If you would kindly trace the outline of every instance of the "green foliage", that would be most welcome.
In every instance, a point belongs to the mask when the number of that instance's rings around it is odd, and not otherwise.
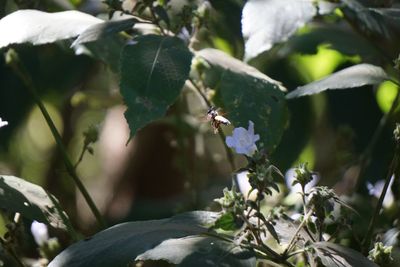
[[[125,116],[130,129],[130,138],[147,125],[166,116],[166,134],[162,131],[147,135],[142,140],[155,146],[150,158],[155,161],[160,144],[155,136],[168,143],[168,149],[181,154],[185,189],[190,188],[195,204],[199,206],[201,193],[196,191],[205,175],[196,169],[198,157],[213,159],[221,151],[203,152],[203,140],[208,140],[208,136],[191,113],[198,106],[207,110],[215,106],[215,116],[207,116],[216,133],[223,127],[219,133],[233,171],[237,162],[243,165],[234,176],[238,178],[231,190],[224,188],[222,197],[215,200],[222,207],[220,212],[201,211],[184,213],[167,219],[128,222],[115,225],[71,245],[50,262],[49,267],[112,266],[128,266],[147,261],[184,266],[255,266],[262,261],[283,266],[373,267],[391,262],[392,247],[379,243],[370,248],[378,223],[380,231],[389,225],[396,231],[398,210],[381,212],[383,198],[388,193],[391,176],[396,184],[393,196],[398,203],[398,171],[400,125],[394,131],[396,146],[385,184],[366,233],[359,234],[352,225],[354,214],[345,214],[344,207],[354,211],[334,190],[324,186],[307,187],[316,175],[304,163],[295,169],[291,185],[287,190],[281,190],[284,179],[288,179],[271,159],[275,151],[285,154],[279,145],[287,136],[296,139],[297,133],[288,133],[290,99],[332,91],[377,84],[388,80],[398,85],[398,56],[399,8],[381,8],[380,5],[391,5],[391,1],[374,1],[374,5],[356,0],[325,1],[321,0],[250,0],[245,3],[233,0],[197,3],[197,1],[140,0],[136,1],[106,0],[110,20],[104,20],[79,11],[68,11],[51,13],[35,10],[18,10],[0,19],[0,48],[21,44],[16,48],[10,49],[6,61],[16,76],[5,66],[0,75],[8,89],[21,81],[34,98],[51,129],[68,172],[99,222],[103,219],[76,171],[86,151],[93,155],[95,145],[104,130],[96,127],[88,128],[83,135],[83,147],[77,163],[73,165],[62,142],[75,137],[70,131],[73,127],[69,106],[64,110],[65,136],[61,135],[55,127],[38,90],[42,85],[32,69],[24,66],[24,56],[31,51],[29,45],[42,45],[52,43],[65,53],[89,56],[102,61],[113,71],[104,86],[109,94],[114,84],[119,84],[121,99],[117,96],[110,103],[127,105]],[[341,145],[350,151],[352,143],[336,132],[336,125],[325,120],[333,109],[329,93],[321,95],[298,106],[309,105],[308,111],[315,109],[315,116],[302,116],[313,123],[292,121],[296,126],[313,125],[315,132],[310,143],[316,147],[316,166],[323,166],[325,172],[334,173],[335,181],[327,180],[325,184],[334,184],[338,191],[354,194],[364,182],[365,172],[382,132],[398,119],[397,108],[400,94],[390,103],[391,107],[377,125],[370,142],[352,168],[345,170],[336,154],[332,164],[327,164],[327,155]],[[37,220],[68,231],[72,241],[77,237],[68,217],[60,207],[58,200],[41,187],[14,176],[0,176],[0,206],[9,213],[22,214],[26,219]],[[363,62],[340,70],[317,81],[298,87],[306,78],[301,76],[300,58],[302,53],[313,54],[325,46],[337,50],[338,58],[346,58],[338,52],[356,57],[340,63]],[[18,230],[24,223],[15,218],[7,227],[8,231],[0,239],[0,263],[24,265]],[[83,74],[78,87],[56,97],[65,100],[72,94],[103,83],[97,75],[97,84]],[[247,165],[235,157],[230,149],[248,145],[253,149],[246,154]],[[245,130],[250,123],[254,126],[254,132],[237,137],[224,138],[227,131]],[[139,152],[133,159],[146,158],[140,144],[135,144]],[[352,178],[353,188],[344,188],[348,178]],[[109,172],[131,174],[128,168]],[[221,11],[224,4],[238,13]],[[296,88],[285,96],[286,89],[283,84]],[[31,6],[41,7],[39,1],[25,2]],[[52,256],[42,251],[41,257],[50,261]],[[285,201],[292,195],[299,196],[298,201]],[[338,60],[329,73],[341,67]],[[146,178],[150,162],[141,175]],[[4,13],[6,4],[0,4],[0,13]],[[333,144],[328,134],[338,137]],[[229,21],[233,25],[220,25],[221,21]],[[175,156],[168,155],[171,162],[177,162]],[[25,1],[15,1],[16,6],[23,5]],[[342,26],[351,23],[355,30]],[[336,175],[344,172],[342,182]],[[156,173],[167,180],[168,174]],[[35,62],[29,62],[32,67],[41,66]],[[397,56],[393,69],[389,66]],[[216,111],[221,107],[226,115]],[[6,124],[0,131],[9,130]],[[285,165],[294,164],[291,158]],[[229,55],[215,48],[223,48]],[[12,126],[14,120],[6,118]],[[369,260],[365,255],[370,250]],[[241,57],[253,65],[245,63]]]
[[[121,75],[120,90],[128,109],[125,113],[131,132],[131,137],[141,128],[152,121],[165,115],[167,108],[175,102],[188,76],[190,69],[192,55],[182,41],[175,37],[166,37],[154,35],[147,35],[137,37],[133,40],[133,44],[128,45],[123,49],[121,57]]]
[[[198,235],[207,232],[207,227],[217,220],[219,214],[212,212],[199,211],[181,214],[168,219],[138,222],[131,222],[118,225],[98,233],[89,239],[81,241],[71,246],[60,254],[50,263],[49,267],[59,267],[66,266],[70,267],[89,266],[126,266],[136,260],[163,260],[182,266],[201,266],[208,261],[213,265],[227,265],[232,264],[239,266],[253,266],[254,258],[249,252],[213,237]],[[227,256],[221,258],[221,253]]]
[[[345,89],[364,86],[365,85],[375,85],[390,79],[386,73],[382,68],[368,64],[360,64],[342,70],[327,77],[322,79],[300,87],[286,95],[287,99],[295,98],[303,96],[315,94],[320,93],[326,90],[333,89]]]
[[[276,84],[267,82],[263,79],[256,78],[246,75],[242,75],[228,70],[223,73],[217,89],[216,101],[220,102],[222,107],[228,112],[231,122],[236,126],[246,127],[251,120],[255,125],[255,133],[260,134],[260,143],[263,143],[268,152],[272,153],[279,143],[288,122],[287,106],[283,94]]]
[[[0,178],[0,206],[10,212],[16,212],[20,213],[25,217],[31,220],[35,220],[49,224],[56,228],[66,229],[67,227],[65,220],[67,214],[63,214],[64,211],[60,210],[60,205],[55,197],[50,195],[41,187],[14,176],[8,176],[2,175]]]

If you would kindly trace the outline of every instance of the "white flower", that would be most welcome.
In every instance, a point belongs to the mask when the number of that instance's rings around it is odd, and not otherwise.
[[[301,193],[302,191],[300,183],[299,185],[298,183],[293,186],[292,184],[294,180],[296,177],[296,173],[295,168],[291,168],[285,173],[285,177],[284,178],[287,186],[290,191],[290,193],[296,193],[294,194]],[[319,176],[315,174],[312,175],[312,179],[305,187],[305,191],[306,193],[317,184],[319,180]]]
[[[249,126],[247,130],[245,128],[241,127],[235,128],[233,131],[233,135],[231,136],[226,137],[226,142],[227,146],[231,148],[235,148],[237,154],[244,154],[248,156],[251,156],[257,149],[255,142],[259,140],[260,138],[259,134],[254,134],[254,123],[251,121],[249,121]]]
[[[8,123],[7,121],[3,121],[0,117],[0,128],[5,126],[9,124]]]
[[[36,221],[33,221],[31,225],[31,232],[37,245],[41,246],[46,242],[49,240],[48,230],[47,225]]]
[[[383,189],[385,182],[384,180],[378,180],[374,185],[368,182],[367,183],[367,187],[370,195],[372,195],[376,197],[377,198],[379,198],[383,190]],[[394,174],[391,178],[388,189],[385,196],[383,203],[383,206],[387,208],[391,206],[393,204],[394,200],[394,196],[391,188],[393,183],[394,178]]]

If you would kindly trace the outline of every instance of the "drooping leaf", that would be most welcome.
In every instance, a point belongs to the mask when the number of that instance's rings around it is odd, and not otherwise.
[[[167,219],[146,221],[131,222],[119,224],[98,233],[88,239],[73,244],[56,257],[49,265],[49,267],[84,267],[88,266],[95,267],[124,267],[133,262],[135,258],[149,250],[153,249],[164,241],[174,238],[181,238],[187,236],[196,235],[207,232],[207,227],[211,225],[218,217],[218,213],[201,211],[181,214]]]
[[[165,240],[159,245],[138,256],[135,260],[163,260],[176,265],[189,267],[196,266],[202,267],[203,266],[244,266],[252,267],[256,265],[256,260],[253,254],[249,250],[244,250],[235,244],[226,242],[213,237],[195,235],[181,238]]]
[[[219,81],[223,72],[227,70],[243,75],[248,75],[252,76],[256,78],[263,79],[270,83],[276,84],[282,91],[286,91],[286,89],[281,83],[277,81],[272,79],[266,75],[255,68],[219,50],[210,48],[206,48],[196,52],[196,56],[205,60],[211,66],[211,70],[207,72],[206,82],[208,87],[214,88]]]
[[[324,266],[329,267],[377,267],[379,266],[369,260],[360,253],[352,249],[336,244],[329,242],[318,242],[311,245],[315,250],[315,254],[319,257]]]
[[[257,144],[263,143],[265,148],[271,153],[279,143],[288,122],[287,109],[287,105],[283,93],[275,83],[270,83],[263,79],[255,78],[249,75],[239,74],[228,70],[223,73],[218,87],[216,96],[221,103],[221,105],[227,113],[229,118],[235,127],[243,127],[247,129],[249,124],[250,119],[254,124],[255,133],[260,135],[260,140]]]
[[[96,41],[77,45],[73,47],[75,54],[80,55],[84,54],[97,59],[107,64],[113,72],[117,73],[119,70],[120,58],[121,52],[123,48],[126,44],[126,40],[125,40],[119,36],[115,35],[99,39]]]
[[[342,9],[345,14],[352,20],[356,21],[361,27],[360,29],[365,32],[378,34],[386,38],[390,38],[391,33],[389,29],[383,20],[377,16],[374,16],[374,11],[370,10],[364,6],[357,0],[341,0],[345,4]]]
[[[371,8],[367,9],[382,16],[388,19],[395,20],[400,20],[400,9],[398,8]]]
[[[66,216],[66,214],[60,214],[60,212],[55,205],[59,206],[57,199],[53,196],[49,197],[49,195],[42,187],[13,176],[0,175],[0,206],[5,209],[11,212],[19,212],[26,218],[49,224],[56,228],[60,228],[65,229],[66,227],[61,216]]]
[[[131,137],[135,134],[137,130],[143,127],[147,124],[161,117],[165,114],[167,109],[177,98],[189,74],[192,56],[190,52],[180,39],[173,37],[152,35],[138,36],[133,40],[133,44],[125,46],[121,55],[121,78],[120,87],[121,93],[128,108],[125,115],[129,125],[131,133]]]
[[[311,54],[317,54],[317,48],[321,45],[326,45],[331,49],[339,51],[343,54],[352,56],[359,55],[363,58],[379,57],[378,49],[368,42],[365,42],[365,39],[350,29],[344,28],[337,25],[330,25],[332,24],[324,25],[319,24],[317,25],[310,25],[307,32],[293,36],[291,39],[284,43],[278,54],[282,57],[287,57],[290,53]]]
[[[371,85],[378,84],[386,80],[390,79],[384,70],[380,67],[368,64],[359,64],[342,70],[332,74],[327,77],[322,79],[297,88],[293,91],[286,95],[287,99],[295,98],[303,96],[315,94],[331,89],[345,89],[364,86],[365,85]]]
[[[253,58],[259,54],[270,49],[274,44],[285,41],[301,27],[312,19],[317,13],[317,9],[312,0],[248,0],[244,6],[242,13],[242,33],[245,40],[245,59],[247,60]]]
[[[92,25],[79,35],[79,37],[73,42],[72,46],[77,46],[75,45],[96,41],[111,36],[119,32],[132,28],[135,23],[139,20],[135,18],[127,18],[129,19],[124,19],[104,22]]]
[[[53,13],[48,13],[36,10],[19,10],[8,15],[0,20],[0,48],[5,47],[11,44],[29,43],[36,45],[45,44],[76,37],[91,26],[101,23],[102,20],[85,13],[77,11],[68,11]]]

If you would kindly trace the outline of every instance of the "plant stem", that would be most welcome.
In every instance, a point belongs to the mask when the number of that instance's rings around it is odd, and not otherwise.
[[[382,117],[369,143],[362,154],[359,160],[360,164],[360,169],[357,176],[356,177],[356,183],[355,190],[356,192],[361,183],[361,180],[363,176],[370,161],[371,155],[381,135],[383,130],[387,125],[389,118],[391,118],[395,111],[399,103],[400,99],[400,86],[397,82],[393,81],[391,82],[395,83],[398,87],[398,89],[397,94],[391,106],[389,111],[385,114]]]
[[[60,153],[61,153],[66,169],[68,173],[72,178],[79,190],[82,194],[89,207],[93,213],[97,221],[101,228],[105,228],[106,225],[101,215],[94,202],[90,196],[87,190],[78,176],[74,167],[68,155],[65,147],[62,142],[62,138],[54,124],[46,108],[40,98],[37,92],[36,88],[32,79],[29,73],[26,69],[22,62],[19,60],[18,55],[14,50],[9,50],[7,54],[7,61],[14,71],[20,78],[33,97],[48,125],[55,140]]]
[[[383,188],[373,215],[369,224],[368,230],[362,243],[363,248],[363,252],[365,253],[367,252],[370,245],[372,234],[375,226],[376,220],[382,207],[384,199],[386,195],[392,176],[394,176],[393,179],[396,179],[397,168],[399,167],[399,145],[396,145],[395,152],[395,154],[392,161],[390,165],[389,171],[386,178],[385,183]]]
[[[307,221],[308,219],[311,215],[313,211],[311,209],[305,216],[303,220],[300,224],[296,230],[295,234],[292,237],[292,238],[289,243],[283,254],[286,257],[291,248],[294,243],[294,242],[296,239],[298,234]]]

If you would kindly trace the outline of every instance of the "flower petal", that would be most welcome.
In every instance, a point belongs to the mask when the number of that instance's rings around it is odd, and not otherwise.
[[[227,136],[225,141],[227,145],[227,146],[231,148],[235,146],[235,139],[231,136]]]

